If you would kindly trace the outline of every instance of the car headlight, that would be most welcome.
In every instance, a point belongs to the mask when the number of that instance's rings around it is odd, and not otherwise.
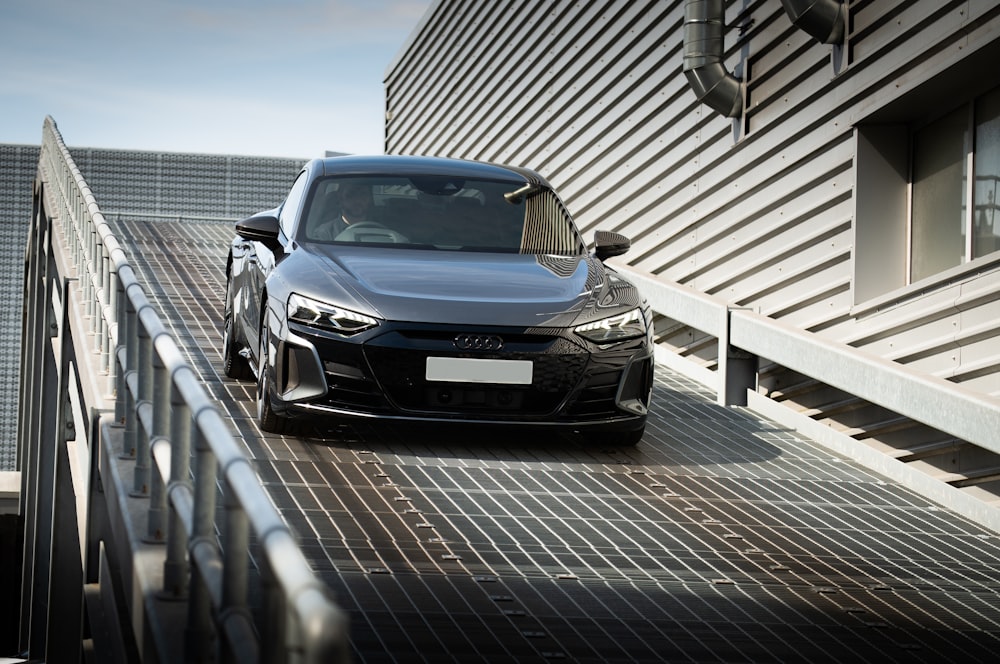
[[[647,331],[645,320],[640,309],[637,308],[627,312],[574,327],[575,333],[596,344],[606,344],[644,336]]]
[[[287,308],[289,321],[331,332],[346,336],[351,336],[375,327],[379,324],[377,320],[369,316],[321,302],[294,293],[288,299]]]

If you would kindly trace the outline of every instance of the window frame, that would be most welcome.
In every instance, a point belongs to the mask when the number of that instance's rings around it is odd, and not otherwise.
[[[990,94],[1000,93],[1000,84],[971,92],[959,103],[942,112],[939,106],[933,115],[927,113],[928,105],[924,103],[921,117],[899,113],[897,108],[877,115],[855,125],[854,247],[853,251],[852,312],[857,314],[932,288],[939,284],[954,282],[969,272],[981,272],[985,266],[1000,265],[1000,248],[975,257],[976,165],[976,106],[978,101]],[[916,278],[913,272],[914,252],[914,197],[915,140],[919,132],[941,119],[964,108],[966,123],[962,162],[964,174],[961,220],[964,235],[962,262]]]

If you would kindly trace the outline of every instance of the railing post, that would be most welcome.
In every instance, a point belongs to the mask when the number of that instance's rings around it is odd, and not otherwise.
[[[286,651],[289,614],[289,609],[278,584],[268,556],[263,554],[258,565],[260,576],[260,588],[261,602],[263,611],[260,619],[261,655],[262,661],[271,662],[278,664],[288,661],[288,655]]]
[[[171,392],[171,415],[170,420],[171,462],[168,491],[168,495],[177,487],[189,485],[189,474],[192,427],[191,411],[182,394],[175,384]],[[185,581],[188,571],[186,555],[187,547],[187,533],[180,515],[176,509],[171,507],[168,513],[166,558],[164,562],[163,589],[165,597],[180,598],[186,595]]]
[[[148,448],[151,452],[155,441],[163,439],[169,443],[169,417],[171,410],[172,377],[171,372],[165,365],[162,357],[155,343],[151,343],[153,375],[152,414],[152,429],[148,438]],[[147,531],[146,541],[152,543],[162,543],[165,539],[164,514],[166,510],[166,496],[162,470],[160,469],[158,460],[150,453],[150,503],[148,508]]]
[[[132,497],[144,497],[149,495],[150,455],[150,441],[152,432],[148,430],[142,420],[141,410],[145,406],[151,406],[153,389],[152,342],[139,310],[136,316],[138,344],[138,364],[137,368],[138,390],[138,398],[135,408],[137,424],[142,431],[136,430],[135,453],[134,481]]]
[[[103,336],[103,344],[101,350],[101,366],[107,377],[106,386],[107,394],[116,398],[116,420],[119,414],[117,392],[118,385],[117,378],[119,371],[114,357],[116,346],[114,338],[120,330],[119,311],[122,293],[117,272],[113,267],[113,263],[109,253],[106,258],[108,307],[106,332]],[[113,331],[112,326],[118,328]]]
[[[102,244],[89,208],[85,213],[86,226],[88,231],[88,260],[85,290],[87,297],[87,314],[90,318],[90,332],[95,335],[99,329],[99,320],[101,316],[100,305],[100,288]]]
[[[94,352],[100,357],[99,368],[102,373],[106,370],[104,351],[107,334],[107,321],[106,317],[109,300],[107,289],[107,273],[108,269],[106,249],[103,242],[99,240],[97,246],[98,253],[95,266],[95,276],[98,286],[95,295],[95,319],[92,325],[92,329],[95,335],[94,344]]]
[[[89,212],[87,208],[86,201],[81,195],[79,204],[81,235],[80,240],[82,252],[81,260],[82,264],[81,275],[81,283],[83,291],[83,297],[86,307],[86,316],[93,317],[95,308],[94,303],[95,298],[94,289],[94,247],[96,246],[95,231],[93,224],[89,220]],[[93,321],[91,317],[91,333],[93,330]]]
[[[218,546],[215,534],[216,484],[218,472],[218,464],[210,445],[203,435],[195,418],[192,424],[193,445],[195,450],[194,501],[192,535],[188,546],[192,560],[196,559],[194,552],[196,548],[205,547],[217,551]],[[207,585],[207,570],[198,570],[190,575],[187,625],[185,631],[185,659],[189,662],[210,662],[214,660],[213,637],[214,633],[211,609],[211,596]]]
[[[232,614],[241,614],[249,618],[248,599],[248,575],[249,519],[230,485],[224,468],[222,480],[226,513],[224,528],[222,593],[222,602],[219,618],[219,623],[225,623]],[[222,651],[222,661],[226,664],[240,664],[229,638],[221,639]]]
[[[138,419],[137,404],[134,393],[128,386],[128,380],[130,376],[138,377],[137,366],[139,359],[139,341],[138,318],[137,312],[131,299],[128,295],[128,289],[123,289],[123,301],[124,305],[119,330],[120,344],[125,343],[125,365],[121,371],[119,401],[124,400],[123,420],[125,425],[122,454],[123,458],[136,458],[138,442]]]
[[[757,378],[758,358],[754,355],[733,346],[730,342],[730,324],[732,311],[740,307],[726,307],[721,310],[724,320],[720,327],[720,334],[718,338],[718,397],[717,402],[723,406],[747,406],[747,391],[757,389]]]
[[[81,273],[81,268],[83,259],[79,225],[80,223],[80,205],[81,197],[75,187],[71,187],[72,173],[67,171],[65,187],[69,188],[73,193],[68,203],[66,211],[68,214],[68,224],[66,238],[70,245],[72,254],[74,267],[77,274]]]

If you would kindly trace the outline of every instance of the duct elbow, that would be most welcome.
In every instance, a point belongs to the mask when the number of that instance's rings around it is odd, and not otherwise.
[[[723,61],[724,6],[722,0],[685,0],[684,39],[684,73],[698,100],[726,117],[739,117],[743,108],[743,83],[724,68]]]
[[[828,44],[836,44],[841,42],[844,37],[846,20],[844,6],[840,0],[780,0],[793,25],[805,31],[821,43]]]
[[[727,71],[722,64],[716,62],[685,69],[684,72],[690,85],[698,100],[724,116],[730,118],[737,117],[741,114],[743,105],[743,84]]]

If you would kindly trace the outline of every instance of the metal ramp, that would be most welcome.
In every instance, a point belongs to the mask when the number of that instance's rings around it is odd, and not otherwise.
[[[302,437],[261,436],[251,419],[253,386],[221,378],[219,346],[225,255],[232,228],[225,224],[120,219],[114,231],[190,361],[239,433],[274,504],[297,534],[307,558],[351,617],[351,648],[355,661],[578,661],[582,662],[725,661],[989,661],[1000,646],[1000,536],[746,410],[718,406],[714,394],[661,367],[646,437],[635,450],[591,448],[570,440],[484,435],[476,431],[434,432],[368,424],[305,432]]]

